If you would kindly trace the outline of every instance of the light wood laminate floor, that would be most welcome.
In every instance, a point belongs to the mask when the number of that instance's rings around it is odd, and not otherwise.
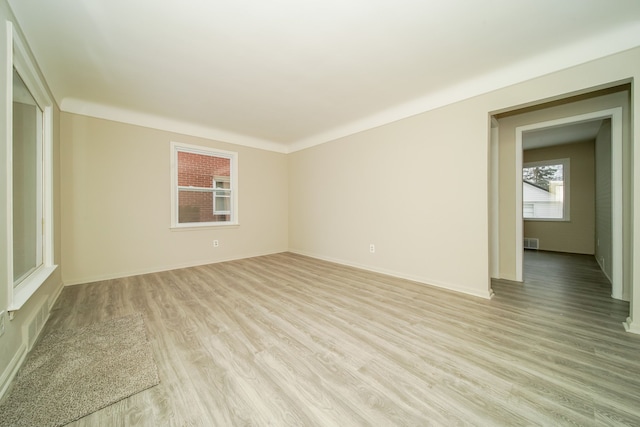
[[[494,281],[495,298],[486,300],[288,253],[68,287],[63,290],[43,333],[84,325],[137,312],[143,313],[159,371],[161,384],[75,422],[72,426],[262,426],[299,425],[303,426],[470,425],[496,426],[539,425],[640,425],[640,336],[625,333],[621,324],[628,314],[628,303],[610,299],[610,287],[591,256],[527,252],[525,285]]]

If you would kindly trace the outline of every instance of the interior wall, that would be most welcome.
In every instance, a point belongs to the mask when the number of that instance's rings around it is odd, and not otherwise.
[[[386,273],[489,298],[488,262],[487,170],[488,154],[488,119],[486,114],[469,114],[469,103],[464,102],[452,105],[349,137],[294,153],[289,156],[290,176],[290,250],[300,253]],[[465,126],[449,126],[451,117],[465,117]],[[375,253],[370,253],[369,244],[375,244]],[[464,269],[460,265],[460,260],[464,260]]]
[[[499,231],[500,253],[500,277],[509,280],[516,280],[516,250],[520,249],[515,247],[515,216],[517,207],[515,201],[516,172],[515,165],[515,140],[517,127],[618,107],[623,107],[623,158],[625,163],[623,170],[623,226],[626,231],[626,235],[631,236],[631,207],[630,202],[633,198],[631,192],[631,175],[632,165],[631,161],[632,145],[630,95],[628,91],[622,91],[609,94],[594,98],[583,99],[575,102],[558,105],[544,109],[499,118],[500,138],[499,146],[500,152],[499,170],[500,176],[499,190],[500,204],[500,227]],[[625,244],[625,255],[623,277],[623,296],[629,294],[631,276],[630,249],[630,243],[627,237]]]
[[[490,114],[580,93],[635,77],[640,72],[635,65],[640,61],[640,48],[638,48],[502,89],[377,128],[291,154],[289,158],[290,177],[289,246],[292,251],[414,279],[422,282],[485,296],[491,293],[488,277],[489,255],[489,213],[492,208],[488,203]],[[628,103],[628,93],[599,102],[589,101],[577,106],[565,106],[519,118],[511,117],[500,123],[499,168],[500,185],[498,211],[490,214],[499,214],[500,277],[511,280],[515,279],[515,126],[577,114],[580,109],[603,109]],[[630,157],[630,110],[625,108],[626,159]],[[376,253],[369,253],[369,243],[376,244]],[[626,187],[625,199],[632,200],[630,188]]]
[[[543,250],[594,255],[595,225],[595,170],[594,141],[582,142],[528,150],[523,150],[523,163],[569,158],[569,197],[570,221],[546,221],[524,220],[524,237],[539,238],[539,248]]]
[[[47,314],[62,288],[61,272],[60,193],[59,164],[60,160],[59,111],[55,106],[53,113],[53,209],[54,264],[59,266],[31,298],[19,310],[14,312],[14,317],[10,320],[6,310],[9,304],[7,290],[13,284],[8,281],[8,230],[6,226],[0,227],[0,311],[4,317],[5,332],[0,338],[0,398],[8,386],[29,349],[27,328],[43,308]],[[12,22],[15,30],[21,35],[20,29],[5,0],[0,0],[0,22],[2,26],[0,33],[0,61],[3,65],[0,69],[0,86],[6,88],[12,76],[6,72],[12,70],[6,66],[7,50],[7,32],[4,25],[6,21]],[[0,170],[0,224],[8,225],[7,208],[7,189],[8,171],[3,166]],[[6,91],[0,91],[0,135],[7,135],[7,107],[11,102]],[[7,165],[7,145],[12,141],[2,137],[0,141],[0,164]]]
[[[595,145],[596,158],[595,167],[596,174],[595,179],[596,215],[595,223],[596,227],[595,232],[596,243],[595,248],[595,256],[602,270],[611,282],[613,275],[612,260],[612,157],[611,120],[607,119],[603,123],[596,138]]]
[[[63,113],[61,123],[62,145],[62,248],[64,268],[63,277],[64,284],[75,284],[131,275],[286,251],[288,243],[288,197],[286,156],[282,154],[116,122],[67,113]],[[170,145],[172,141],[238,152],[239,225],[184,229],[170,229]],[[219,240],[219,247],[213,247],[213,239]]]

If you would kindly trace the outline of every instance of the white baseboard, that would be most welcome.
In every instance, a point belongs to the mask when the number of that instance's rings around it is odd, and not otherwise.
[[[612,283],[612,279],[604,268],[604,267],[602,264],[600,259],[598,259],[598,257],[594,255],[594,257],[600,268],[600,269],[607,278],[610,283]]]
[[[634,321],[630,318],[632,317],[628,317],[625,322],[622,323],[624,327],[627,332],[636,334],[640,334],[640,325],[638,321]]]
[[[6,393],[10,388],[12,382],[23,363],[30,349],[29,346],[30,341],[37,342],[37,338],[44,328],[43,327],[49,317],[51,309],[59,297],[64,287],[62,282],[60,282],[49,297],[39,309],[32,314],[30,321],[37,316],[42,307],[46,307],[46,314],[41,318],[42,324],[35,337],[29,337],[28,330],[29,321],[24,324],[22,334],[22,342],[5,370],[0,376],[0,400],[4,397]]]
[[[403,279],[414,281],[428,286],[432,286],[462,293],[486,299],[490,299],[494,296],[494,292],[490,287],[485,291],[479,291],[475,289],[469,288],[448,283],[444,283],[422,277],[410,275],[390,270],[382,269],[367,265],[364,265],[343,260],[294,249],[290,249],[289,252],[322,260],[348,266]]]
[[[238,256],[234,256],[212,260],[202,260],[190,262],[136,270],[122,272],[104,275],[89,276],[87,277],[70,280],[63,280],[64,286],[72,286],[97,282],[106,280],[110,280],[146,274],[156,273],[173,270],[200,266],[205,265],[232,261],[254,257],[270,255],[278,253],[287,252],[287,249],[272,251],[249,254]]]
[[[26,357],[27,353],[27,345],[23,342],[3,373],[0,376],[0,401],[4,396],[6,392],[7,392],[14,378]]]
[[[52,295],[49,298],[47,303],[48,305],[48,311],[50,312],[62,292],[63,288],[64,290],[64,285],[61,280],[58,286],[54,291]]]

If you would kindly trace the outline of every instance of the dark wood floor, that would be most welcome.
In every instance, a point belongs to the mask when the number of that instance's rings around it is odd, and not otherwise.
[[[528,251],[525,257],[525,285],[494,281],[495,298],[486,300],[287,253],[65,288],[54,309],[44,332],[80,326],[136,312],[143,313],[161,379],[161,384],[77,421],[74,426],[137,425],[200,425],[204,426],[271,425],[338,426],[365,425],[484,425],[488,426],[539,425],[640,425],[640,336],[625,333],[622,324],[628,314],[628,303],[610,299],[610,288],[592,257]]]

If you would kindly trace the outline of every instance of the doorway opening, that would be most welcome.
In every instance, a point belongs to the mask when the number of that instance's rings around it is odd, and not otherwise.
[[[623,222],[622,187],[623,176],[622,149],[623,144],[622,121],[622,107],[609,109],[522,126],[516,127],[516,171],[520,171],[516,177],[516,204],[522,208],[516,210],[516,230],[515,237],[518,244],[518,249],[516,253],[516,277],[518,281],[523,281],[523,261],[524,247],[522,243],[524,239],[524,223],[523,184],[523,156],[524,149],[535,146],[532,141],[545,140],[539,135],[555,135],[556,144],[561,133],[579,133],[581,129],[600,128],[604,120],[611,121],[611,228],[611,264],[612,297],[616,299],[623,299],[623,267],[622,263],[623,243]],[[567,197],[568,186],[564,192]]]
[[[532,243],[537,236],[527,235],[532,223],[555,222],[568,224],[580,219],[582,211],[574,206],[574,211],[567,209],[550,218],[526,220],[525,216],[532,216],[536,204],[531,201],[523,206],[523,168],[548,164],[533,156],[533,152],[551,151],[558,147],[536,150],[546,145],[572,145],[590,140],[594,147],[603,147],[594,138],[594,134],[609,134],[608,156],[602,156],[602,150],[592,153],[593,162],[607,163],[606,172],[610,191],[593,203],[602,203],[603,197],[609,202],[606,227],[611,231],[602,235],[602,224],[597,231],[587,231],[581,238],[591,239],[592,250],[553,249],[545,237],[539,240],[541,250],[593,255],[612,285],[611,294],[612,298],[628,300],[631,287],[628,273],[630,260],[627,223],[631,201],[623,197],[623,189],[628,192],[633,165],[630,160],[630,138],[629,117],[631,88],[629,84],[618,85],[535,105],[504,111],[491,116],[490,160],[491,164],[490,189],[490,269],[492,278],[523,282],[525,239]],[[557,175],[552,181],[544,183],[538,193],[548,193],[548,201],[565,190],[567,198],[571,198],[570,183],[559,182]],[[603,246],[608,248],[607,256],[598,255]],[[568,156],[555,156],[556,164]],[[601,209],[597,214],[601,218],[606,210]],[[573,165],[567,163],[567,176],[569,170]],[[576,239],[569,235],[566,239]]]

